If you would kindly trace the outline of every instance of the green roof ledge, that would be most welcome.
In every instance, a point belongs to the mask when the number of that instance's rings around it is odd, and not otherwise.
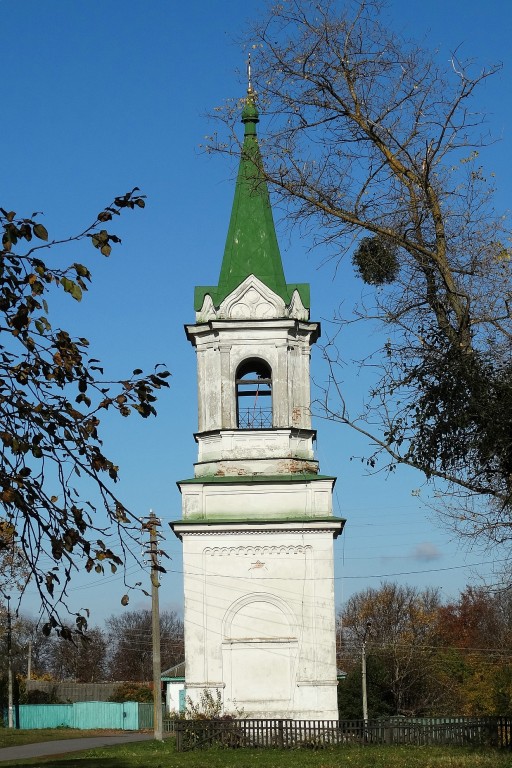
[[[290,305],[294,291],[297,290],[303,305],[308,310],[310,306],[309,284],[287,284],[283,268],[270,201],[267,183],[264,177],[262,159],[258,143],[256,128],[259,118],[254,91],[249,83],[241,119],[245,130],[231,216],[219,279],[217,286],[195,286],[194,306],[197,313],[201,310],[206,295],[210,295],[216,309],[248,276],[253,275]]]

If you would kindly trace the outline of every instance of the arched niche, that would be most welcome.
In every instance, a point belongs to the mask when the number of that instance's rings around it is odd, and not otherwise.
[[[278,597],[263,593],[254,593],[238,600],[227,610],[223,624],[223,657],[228,683],[228,698],[252,712],[266,712],[270,703],[289,706],[293,698],[294,681],[296,674],[298,644],[296,620],[288,605]]]

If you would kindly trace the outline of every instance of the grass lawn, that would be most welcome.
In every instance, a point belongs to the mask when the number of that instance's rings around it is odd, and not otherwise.
[[[122,734],[124,731],[100,730],[82,730],[67,728],[41,729],[30,730],[2,728],[0,726],[0,748],[9,747],[40,742],[93,736],[112,735]]]
[[[317,751],[303,750],[242,749],[214,749],[176,754],[172,738],[163,743],[149,742],[135,743],[71,754],[66,756],[26,761],[1,762],[0,766],[7,768],[14,765],[18,768],[51,765],[57,768],[372,768],[512,768],[512,756],[510,752],[490,750],[476,750],[461,748],[413,747],[341,747]]]

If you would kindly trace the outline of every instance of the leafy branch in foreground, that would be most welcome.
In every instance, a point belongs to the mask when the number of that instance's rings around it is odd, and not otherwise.
[[[89,355],[87,338],[73,338],[65,329],[53,327],[48,302],[52,292],[60,289],[79,302],[92,278],[88,267],[78,262],[64,268],[49,261],[55,247],[88,239],[106,257],[120,238],[102,227],[125,209],[144,208],[145,199],[136,187],[102,210],[91,225],[77,235],[51,242],[46,228],[37,220],[37,213],[26,219],[0,207],[0,222],[3,232],[0,254],[0,482],[1,524],[11,530],[17,547],[22,550],[48,620],[42,629],[48,634],[54,627],[69,637],[70,631],[59,619],[58,604],[64,604],[72,572],[82,566],[89,572],[115,571],[124,561],[107,543],[114,531],[119,537],[123,555],[137,536],[139,525],[111,488],[118,478],[118,467],[103,451],[100,429],[102,413],[111,410],[126,418],[134,412],[145,418],[155,414],[156,391],[168,386],[169,373],[159,364],[150,376],[137,369],[127,378],[116,382],[106,379],[100,362]],[[86,617],[76,614],[76,630],[83,631],[86,626]]]
[[[290,217],[337,261],[349,254],[366,287],[352,315],[337,320],[349,333],[355,322],[381,327],[383,344],[360,363],[374,373],[367,403],[360,413],[346,402],[337,347],[329,343],[325,351],[331,374],[323,396],[323,415],[361,431],[376,449],[367,459],[372,467],[383,456],[389,468],[402,463],[419,469],[429,481],[440,480],[451,522],[459,532],[500,542],[512,539],[512,324],[511,237],[506,218],[493,209],[493,178],[484,173],[479,154],[492,140],[474,102],[478,90],[500,67],[477,69],[473,61],[462,62],[454,53],[449,64],[439,66],[435,55],[394,32],[380,0],[317,3],[306,0],[283,0],[252,26],[247,37],[252,47],[254,82],[262,112],[270,117],[262,148],[267,182],[288,209]],[[239,106],[228,104],[213,115],[229,128],[227,141],[211,136],[210,149],[223,152],[240,151],[236,140]]]

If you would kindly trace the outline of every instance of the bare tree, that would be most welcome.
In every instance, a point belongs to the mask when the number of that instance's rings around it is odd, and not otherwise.
[[[89,683],[102,681],[106,678],[107,660],[107,641],[104,631],[97,627],[89,627],[86,636],[79,635],[71,641],[62,637],[54,637],[50,667],[53,678],[57,680],[72,680],[78,682]]]
[[[39,621],[35,618],[26,615],[16,616],[13,639],[19,649],[19,655],[16,673],[23,676],[28,673],[29,659],[30,654],[31,677],[35,678],[46,677],[53,678],[53,671],[54,647],[56,638],[54,634],[48,636],[42,633]],[[4,613],[0,607],[0,616]]]
[[[336,260],[351,254],[354,268],[366,286],[352,316],[338,318],[340,328],[353,328],[353,322],[374,323],[382,329],[382,345],[362,364],[372,366],[376,379],[361,411],[346,402],[340,370],[342,360],[334,342],[324,348],[331,375],[322,397],[323,414],[362,433],[372,446],[367,461],[371,468],[382,458],[390,470],[403,463],[418,469],[431,481],[441,480],[452,522],[460,533],[501,542],[511,538],[512,464],[511,248],[507,221],[493,209],[493,183],[481,167],[479,153],[492,140],[475,103],[475,92],[500,66],[478,69],[472,61],[463,61],[454,53],[448,65],[440,67],[435,55],[392,31],[380,0],[315,3],[308,0],[283,0],[252,26],[247,39],[252,43],[253,83],[261,110],[271,117],[262,145],[264,173],[272,189],[287,206],[291,221],[297,223]],[[237,151],[239,105],[229,104],[214,115],[230,127],[230,138],[212,136],[212,150]]]
[[[110,675],[113,680],[134,681],[148,681],[152,679],[152,622],[151,609],[129,611],[118,616],[112,615],[106,622],[110,653]],[[174,611],[163,611],[160,616],[160,641],[162,664],[164,669],[183,661],[184,656],[183,623]]]
[[[0,593],[4,598],[8,595],[12,596],[13,594],[22,592],[26,586],[31,574],[31,570],[29,562],[22,547],[19,546],[16,540],[16,532],[13,526],[4,521],[0,520]]]

